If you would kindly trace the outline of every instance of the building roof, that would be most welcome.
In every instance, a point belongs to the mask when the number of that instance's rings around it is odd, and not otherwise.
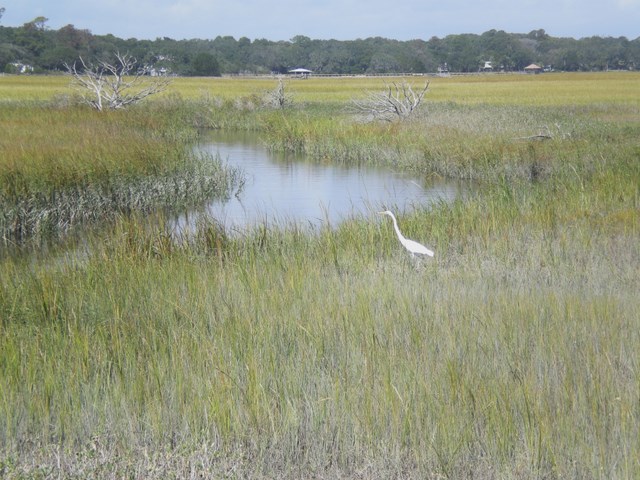
[[[537,65],[532,63],[523,69],[528,70],[536,70],[541,69],[543,68]]]

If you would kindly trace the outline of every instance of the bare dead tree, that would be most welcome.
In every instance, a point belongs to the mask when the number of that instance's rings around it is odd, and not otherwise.
[[[150,67],[137,67],[137,59],[127,54],[116,53],[116,62],[100,61],[96,64],[88,64],[80,57],[81,70],[79,71],[75,62],[71,65],[65,64],[65,68],[72,77],[75,85],[83,94],[82,98],[85,103],[100,111],[107,109],[120,109],[139,102],[149,96],[160,92],[166,89],[171,80],[167,76],[149,77]]]
[[[267,93],[266,97],[266,101],[269,106],[280,109],[284,109],[289,106],[293,103],[293,99],[292,95],[287,92],[285,83],[282,78],[279,78],[278,85],[274,90]]]
[[[352,100],[352,109],[355,113],[363,116],[371,120],[382,120],[387,121],[400,120],[404,120],[411,116],[419,107],[429,87],[429,82],[426,82],[424,87],[420,91],[416,92],[410,84],[404,79],[401,83],[393,82],[390,84],[385,84],[385,89],[380,92],[368,92],[365,98],[361,100]]]

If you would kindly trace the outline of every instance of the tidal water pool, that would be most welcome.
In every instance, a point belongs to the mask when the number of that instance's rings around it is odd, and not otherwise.
[[[326,225],[334,226],[345,219],[353,217],[373,216],[379,210],[388,208],[398,212],[405,212],[439,201],[451,201],[465,192],[465,187],[457,182],[421,179],[406,173],[395,172],[381,167],[359,166],[349,167],[316,162],[301,155],[271,151],[262,144],[257,134],[242,132],[215,132],[199,144],[197,148],[214,156],[219,156],[225,162],[242,170],[245,178],[245,183],[238,193],[228,199],[212,201],[202,209],[182,215],[177,223],[183,228],[196,221],[199,215],[206,215],[214,218],[227,229],[235,230],[258,225],[284,225],[295,224],[315,227]]]

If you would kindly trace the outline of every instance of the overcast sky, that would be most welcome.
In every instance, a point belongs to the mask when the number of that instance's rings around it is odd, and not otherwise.
[[[246,37],[250,39],[289,40],[298,34],[315,39],[350,40],[377,36],[400,40],[420,39],[427,40],[433,36],[444,37],[450,34],[471,33],[479,34],[492,29],[515,33],[525,33],[541,28],[554,37],[625,36],[631,40],[640,37],[640,0],[57,0],[0,0],[0,7],[6,7],[0,24],[4,26],[19,26],[39,16],[48,18],[47,26],[53,30],[69,24],[99,35],[110,33],[121,38],[155,39],[159,37],[212,39],[218,36]]]

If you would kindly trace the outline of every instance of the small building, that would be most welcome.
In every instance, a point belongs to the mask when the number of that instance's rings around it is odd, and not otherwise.
[[[539,73],[543,71],[542,67],[532,63],[524,68],[524,71],[527,73],[531,73],[535,74]]]
[[[484,64],[484,66],[480,68],[480,71],[483,72],[492,72],[493,70],[492,61],[485,61]]]
[[[297,68],[295,69],[290,70],[287,72],[291,74],[294,76],[302,78],[306,78],[312,74],[313,72],[310,70],[302,68]]]

